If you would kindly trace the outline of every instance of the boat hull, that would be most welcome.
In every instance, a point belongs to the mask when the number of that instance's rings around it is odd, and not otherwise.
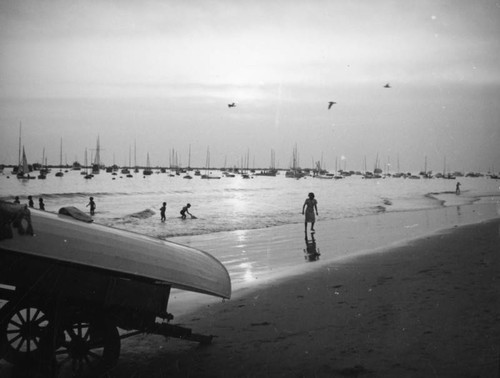
[[[15,232],[12,239],[0,240],[0,253],[15,253],[67,263],[81,265],[87,268],[94,268],[129,278],[163,283],[176,288],[227,298],[231,297],[231,284],[229,275],[224,265],[208,253],[182,245],[94,223],[84,223],[68,216],[33,210],[31,216],[34,235],[19,235]]]

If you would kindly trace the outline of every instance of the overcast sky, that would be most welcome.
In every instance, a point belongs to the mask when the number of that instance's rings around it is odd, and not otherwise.
[[[99,135],[104,163],[128,164],[129,151],[137,143],[137,164],[144,164],[148,152],[153,165],[168,165],[170,150],[175,149],[182,164],[187,165],[191,145],[191,166],[205,166],[206,148],[210,148],[212,166],[237,165],[249,154],[250,166],[269,167],[272,148],[281,167],[288,167],[295,144],[303,168],[322,158],[325,167],[334,170],[336,159],[349,169],[362,169],[365,157],[371,170],[377,155],[395,171],[399,159],[401,170],[421,171],[426,155],[429,169],[441,172],[445,157],[448,169],[486,171],[491,168],[500,169],[500,2],[493,0],[373,0],[339,0],[157,1],[1,0],[0,9],[0,163],[17,163],[19,127],[22,123],[22,141],[30,162],[41,161],[44,147],[50,163],[58,163],[61,137],[63,141],[63,161],[84,160],[85,148],[93,149]],[[327,109],[329,100],[338,103]]]

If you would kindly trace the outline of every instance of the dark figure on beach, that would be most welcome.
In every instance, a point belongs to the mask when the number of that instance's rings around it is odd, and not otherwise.
[[[315,216],[315,214],[318,215],[317,205],[317,201],[315,197],[313,192],[309,193],[308,197],[305,201],[302,210],[302,214],[304,215],[305,213],[305,230],[307,233],[307,223],[311,223],[311,232],[314,232]]]
[[[161,218],[161,222],[165,222],[166,218],[165,211],[166,213],[166,207],[167,203],[165,202],[163,202],[163,204],[161,208],[160,207]]]
[[[460,193],[460,184],[461,186],[460,182],[457,182],[456,187],[456,195],[459,195]]]
[[[28,205],[30,208],[34,208],[34,202],[31,195],[29,197],[28,195],[29,203],[28,201]]]
[[[27,205],[14,204],[0,200],[0,240],[13,238],[13,228],[18,230],[18,235],[34,235],[31,219],[30,212]]]
[[[43,198],[39,198],[39,209],[43,211],[44,209],[45,211],[45,207],[44,203]]]
[[[185,206],[184,206],[180,212],[181,216],[182,219],[186,219],[186,213],[190,215],[191,217],[192,215],[189,211],[188,209],[192,206],[189,203]]]
[[[20,200],[18,196],[16,196],[14,201],[12,202],[15,204],[20,204]]]
[[[86,207],[90,206],[90,215],[94,215],[95,213],[96,205],[94,201],[93,197],[90,197],[89,202],[86,206]]]

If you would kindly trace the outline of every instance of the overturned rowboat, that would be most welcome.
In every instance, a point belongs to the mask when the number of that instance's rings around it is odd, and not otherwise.
[[[7,206],[10,212],[18,211],[18,217],[3,212],[2,227],[9,227],[8,222],[16,220],[19,231],[29,229],[33,232],[12,232],[10,237],[0,239],[0,299],[8,301],[0,310],[0,357],[16,365],[36,365],[36,369],[62,369],[64,364],[79,371],[106,371],[117,363],[120,347],[120,339],[143,332],[159,334],[209,344],[213,337],[195,334],[190,329],[171,324],[173,316],[167,312],[170,289],[175,288],[225,298],[231,297],[231,283],[229,275],[224,265],[208,253],[182,245],[89,222],[81,222],[86,215],[73,208],[63,210],[64,215],[38,211],[26,212],[27,208]],[[128,332],[118,333],[117,327]]]

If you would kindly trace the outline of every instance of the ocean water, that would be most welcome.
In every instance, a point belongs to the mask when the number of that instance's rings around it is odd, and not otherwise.
[[[360,217],[385,212],[400,212],[470,204],[480,201],[495,202],[500,198],[500,181],[487,178],[428,179],[415,180],[402,178],[364,179],[360,176],[353,176],[338,180],[328,180],[309,177],[298,179],[286,178],[283,173],[275,177],[256,176],[246,180],[239,176],[222,178],[218,180],[204,180],[197,176],[189,180],[163,173],[157,173],[145,177],[140,173],[129,179],[121,174],[114,175],[102,171],[92,179],[86,181],[78,171],[67,171],[63,177],[55,177],[53,172],[44,180],[19,180],[6,172],[0,176],[0,199],[11,200],[18,195],[23,203],[28,203],[27,195],[33,195],[36,209],[40,196],[44,199],[46,210],[56,212],[63,206],[73,206],[88,212],[88,200],[92,195],[97,206],[95,222],[165,239],[179,236],[196,235],[229,231],[258,229],[303,223],[302,206],[309,192],[314,192],[318,203],[319,216],[317,221]],[[188,203],[192,204],[190,211],[197,219],[180,219],[180,209]],[[166,222],[160,223],[160,206],[167,201]],[[461,195],[454,194],[457,180],[461,183]]]
[[[86,212],[89,196],[93,196],[97,206],[95,222],[173,241],[206,251],[221,261],[231,276],[233,294],[280,277],[287,277],[320,267],[333,260],[372,251],[398,241],[409,240],[441,229],[500,216],[500,181],[487,178],[460,178],[456,180],[387,178],[366,180],[357,175],[338,180],[328,180],[309,177],[297,180],[284,177],[284,173],[275,177],[256,176],[250,179],[223,177],[219,180],[203,180],[196,176],[191,180],[160,173],[145,177],[140,173],[131,178],[102,172],[90,180],[85,180],[78,171],[68,171],[61,179],[50,174],[46,180],[20,180],[6,173],[0,176],[0,199],[11,201],[18,195],[22,203],[27,203],[27,196],[31,194],[38,208],[38,198],[43,197],[47,211],[57,212],[63,206],[74,206]],[[315,192],[319,212],[316,237],[316,244],[322,255],[319,263],[311,264],[303,258],[308,239],[304,242],[302,206],[309,192]],[[173,289],[170,297],[169,308],[176,316],[188,314],[199,307],[217,302],[219,298]],[[179,211],[188,202],[192,204],[191,213],[198,218],[181,220]],[[160,222],[160,208],[163,202],[167,202],[166,223]],[[461,195],[455,195],[456,181],[461,182]],[[334,241],[325,242],[326,234],[333,234]]]

